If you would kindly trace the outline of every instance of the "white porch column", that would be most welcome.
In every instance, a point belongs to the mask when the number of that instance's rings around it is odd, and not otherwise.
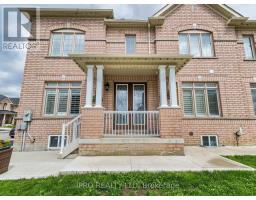
[[[168,107],[167,102],[167,98],[166,83],[166,66],[164,65],[159,65],[158,70],[159,68],[159,74],[160,90],[160,107]]]
[[[102,65],[96,65],[97,71],[97,78],[96,93],[96,107],[102,107],[102,101],[103,85],[103,72],[104,66]]]
[[[2,122],[2,126],[6,125],[5,124],[6,118],[6,114],[4,114]]]
[[[178,107],[177,100],[177,95],[176,82],[175,67],[174,65],[170,65],[169,68],[169,84],[170,88],[169,86],[170,90],[170,103],[171,107]]]
[[[86,68],[87,66],[87,78],[86,93],[86,103],[85,107],[92,107],[93,93],[93,67],[95,66],[91,65],[87,65]]]

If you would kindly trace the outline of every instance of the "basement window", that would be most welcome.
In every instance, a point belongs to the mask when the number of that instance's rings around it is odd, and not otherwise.
[[[61,140],[62,136],[60,135],[49,135],[48,138],[48,149],[60,149],[61,145]],[[64,146],[66,146],[67,139],[67,135],[66,137],[65,135]]]
[[[218,145],[218,137],[215,135],[204,135],[202,136],[201,137],[201,144],[202,146],[211,147],[217,147]]]

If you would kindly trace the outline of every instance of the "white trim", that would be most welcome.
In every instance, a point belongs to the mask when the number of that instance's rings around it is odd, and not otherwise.
[[[162,8],[151,17],[158,17],[162,15],[162,14],[173,6],[175,6],[175,4],[168,4]],[[234,11],[224,4],[216,4],[228,12],[236,17],[243,17],[243,16]],[[216,10],[213,8],[212,8],[212,9]],[[177,4],[180,5],[182,4]],[[207,3],[206,5],[208,5]]]
[[[219,146],[218,135],[216,134],[205,134],[207,135],[202,135],[200,136],[201,140],[201,146],[208,147],[218,147]],[[216,139],[216,146],[211,146],[210,143],[210,136],[214,136]],[[208,137],[209,146],[204,146],[203,143],[203,137]]]

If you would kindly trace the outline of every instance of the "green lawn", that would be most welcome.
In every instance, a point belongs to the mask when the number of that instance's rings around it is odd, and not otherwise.
[[[220,171],[208,172],[163,172],[159,173],[141,172],[119,173],[92,173],[76,175],[67,175],[37,179],[4,181],[0,181],[0,195],[252,195],[256,195],[256,172],[252,171]]]
[[[254,155],[244,155],[246,156],[242,155],[244,156],[234,155],[236,156],[223,156],[225,157],[232,160],[236,161],[249,166],[255,168],[256,168],[256,156]]]

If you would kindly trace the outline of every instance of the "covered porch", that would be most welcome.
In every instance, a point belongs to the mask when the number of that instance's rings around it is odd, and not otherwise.
[[[101,149],[105,148],[103,144],[107,145],[115,143],[116,148],[120,148],[123,143],[136,144],[148,144],[143,148],[150,149],[150,144],[159,144],[163,142],[167,146],[175,141],[181,144],[183,140],[179,135],[177,118],[181,117],[181,111],[178,105],[176,82],[176,73],[190,60],[191,56],[155,55],[101,55],[80,54],[70,56],[84,72],[86,77],[86,102],[80,115],[70,123],[63,126],[64,139],[67,134],[67,143],[71,144],[75,140],[79,145],[79,150],[83,149],[84,144],[91,146],[92,148],[101,144]],[[76,129],[80,132],[76,134],[71,133],[75,123],[80,125]],[[63,139],[63,149],[67,145]],[[176,122],[173,127],[171,125]]]

